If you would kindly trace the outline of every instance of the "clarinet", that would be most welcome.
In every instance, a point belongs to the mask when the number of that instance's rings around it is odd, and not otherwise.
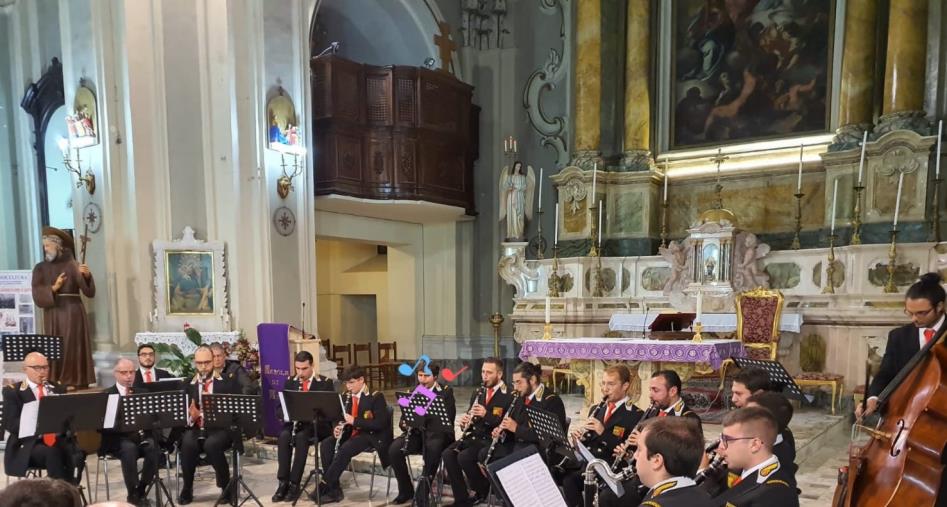
[[[474,427],[477,422],[479,422],[479,417],[474,415],[469,421],[463,432],[460,440],[463,441],[468,439],[471,435]],[[474,404],[478,403],[480,398],[483,394],[487,384],[483,383],[478,390],[475,397],[475,402]],[[467,415],[470,415],[470,408],[467,413]],[[472,410],[473,403],[471,407]]]
[[[484,459],[483,464],[485,466],[489,463],[494,452],[497,444],[504,442],[507,432],[506,430],[501,430],[497,436],[493,438]],[[513,389],[512,395],[512,399],[505,413],[508,417],[512,412],[512,410],[518,398],[518,392]]]
[[[202,377],[200,373],[195,375],[193,383],[197,386],[198,407],[201,411],[203,408],[202,404],[203,384],[207,379]],[[198,441],[203,441],[207,438],[206,429],[203,424],[202,424],[199,429]]]
[[[623,460],[627,457],[629,452],[633,453],[636,449],[637,445],[633,446],[629,446],[617,455],[611,466],[611,470],[617,473],[620,471],[619,466]],[[645,421],[656,416],[659,409],[653,401],[643,416],[633,431],[639,431]],[[634,469],[634,460],[632,460],[631,465]]]
[[[594,409],[590,417],[594,417],[600,420],[600,418],[606,405],[608,398],[607,396],[603,396],[602,402]],[[580,441],[584,444],[597,436],[597,434],[592,430],[587,430],[581,437]]]
[[[708,475],[717,471],[726,465],[725,460],[720,456],[715,454],[713,458],[710,462],[707,468],[701,470],[696,474],[695,479],[695,483],[699,485],[706,479]]]
[[[340,433],[339,438],[336,439],[333,456],[337,456],[342,440],[343,435],[344,434]],[[352,398],[352,394],[348,392],[345,394],[346,398],[346,407],[351,402]],[[343,433],[346,425],[348,424],[344,424],[344,418],[339,424],[342,428]]]

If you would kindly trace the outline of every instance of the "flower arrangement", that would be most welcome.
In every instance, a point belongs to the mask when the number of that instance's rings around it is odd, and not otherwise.
[[[250,343],[241,332],[240,337],[234,345],[234,351],[240,364],[245,368],[252,380],[258,383],[261,377],[260,366],[260,358],[259,351],[256,345]]]

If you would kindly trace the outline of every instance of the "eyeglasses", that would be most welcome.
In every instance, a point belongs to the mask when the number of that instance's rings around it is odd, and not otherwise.
[[[723,448],[727,448],[731,442],[741,440],[749,440],[758,438],[754,436],[744,437],[732,437],[722,433],[720,436],[720,446]]]
[[[925,317],[935,310],[933,307],[926,310],[916,312],[912,312],[906,309],[904,310],[904,314],[909,317],[914,317],[921,318]]]
[[[35,366],[27,365],[26,367],[34,370],[40,372],[49,370],[50,367],[47,365],[39,365]]]

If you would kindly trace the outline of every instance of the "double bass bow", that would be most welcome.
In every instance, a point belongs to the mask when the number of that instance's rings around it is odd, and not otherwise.
[[[849,465],[840,469],[832,507],[864,507],[901,506],[924,507],[937,505],[944,465],[941,460],[947,443],[947,346],[944,342],[947,326],[942,326],[933,339],[920,350],[879,395],[877,409],[882,416],[875,427],[864,426],[861,420],[855,422],[852,432],[853,440],[858,433],[866,433],[870,440],[863,446],[851,445]]]

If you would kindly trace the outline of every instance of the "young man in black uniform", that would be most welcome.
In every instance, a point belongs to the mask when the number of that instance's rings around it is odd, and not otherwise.
[[[178,497],[178,503],[182,505],[190,504],[193,500],[193,481],[201,451],[205,453],[207,462],[214,468],[217,486],[222,488],[220,500],[227,504],[235,491],[224,489],[230,481],[230,469],[224,453],[235,443],[232,433],[227,429],[219,428],[204,428],[202,409],[200,400],[204,394],[241,394],[240,387],[236,382],[227,381],[215,373],[213,366],[213,353],[207,345],[200,345],[194,353],[194,362],[197,373],[187,388],[190,401],[188,428],[183,432],[179,454],[181,462],[182,476],[182,488]]]
[[[644,414],[628,397],[627,392],[630,386],[631,376],[628,368],[623,365],[616,365],[605,369],[601,383],[603,402],[590,408],[589,418],[583,426],[571,433],[572,440],[581,441],[596,458],[611,462],[614,449],[629,436]],[[581,467],[563,474],[562,485],[568,505],[580,505],[584,479],[584,462]]]
[[[175,376],[166,370],[156,367],[157,356],[154,346],[150,344],[143,344],[138,346],[137,353],[139,364],[139,368],[135,370],[134,381],[132,387],[138,387],[144,384],[153,382],[167,378],[172,378]]]
[[[49,364],[45,356],[38,352],[31,352],[23,359],[23,370],[28,379],[3,388],[3,418],[8,437],[4,454],[4,468],[7,475],[23,477],[31,466],[45,469],[47,477],[74,482],[74,472],[77,465],[70,445],[62,435],[45,434],[19,438],[19,432],[21,412],[24,404],[38,400],[44,396],[64,394],[65,388],[49,381]]]
[[[345,498],[339,483],[340,475],[348,466],[353,457],[371,448],[376,450],[383,469],[388,466],[388,450],[393,439],[393,433],[387,405],[384,395],[380,391],[370,392],[366,384],[365,371],[361,366],[353,365],[344,370],[341,376],[347,391],[344,419],[333,429],[333,435],[320,441],[320,451],[324,473],[323,483],[319,485],[322,503],[338,502]],[[316,495],[314,491],[308,496],[315,501]],[[341,441],[336,455],[336,441]]]
[[[318,431],[314,428],[312,422],[285,422],[278,438],[278,465],[277,478],[279,482],[278,487],[272,498],[273,502],[296,501],[300,494],[300,484],[305,467],[311,443],[314,437],[318,441],[329,436],[332,430],[331,421],[319,421]],[[335,392],[332,380],[320,375],[316,375],[313,367],[314,359],[311,353],[301,350],[294,357],[294,367],[296,375],[287,379],[284,384],[284,391],[318,391]]]
[[[127,502],[134,505],[146,505],[145,492],[155,476],[157,469],[157,457],[155,453],[155,441],[150,434],[141,435],[137,432],[122,432],[112,429],[103,429],[99,454],[115,456],[119,459],[127,492]],[[111,395],[126,396],[134,392],[133,384],[137,370],[133,362],[127,358],[119,358],[113,369],[116,384],[105,391]],[[137,464],[139,458],[143,459],[140,480]]]
[[[672,370],[663,370],[654,373],[650,379],[649,388],[649,396],[653,406],[644,414],[649,418],[684,417],[693,421],[698,433],[702,432],[700,417],[688,407],[681,396],[682,382],[678,374]],[[640,500],[639,487],[641,483],[639,479],[631,479],[623,483],[624,494],[619,500],[611,489],[604,489],[600,492],[599,503],[603,506],[626,504]],[[623,443],[616,447],[614,451],[615,456],[621,454],[628,455],[628,449],[637,447],[640,439],[640,431],[636,428]],[[643,418],[638,427],[644,423]]]
[[[791,477],[790,467],[780,463],[772,450],[778,431],[778,423],[770,411],[761,407],[747,407],[730,412],[724,417],[720,443],[717,451],[731,467],[742,470],[741,475],[734,485],[714,498],[715,505],[741,507],[799,507],[798,495],[794,487],[790,485]]]
[[[739,370],[732,378],[731,397],[731,402],[734,408],[743,408],[746,404],[746,400],[751,396],[771,389],[771,384],[768,373],[766,371],[756,367],[748,367]]]
[[[393,501],[393,505],[407,503],[415,497],[415,493],[408,469],[407,454],[423,454],[424,464],[421,476],[428,479],[424,485],[429,487],[433,481],[441,460],[441,456],[446,447],[455,440],[453,424],[443,428],[436,417],[416,416],[416,420],[423,425],[423,429],[408,427],[403,418],[398,422],[403,434],[392,442],[388,450],[389,460],[397,480],[399,493]],[[423,369],[418,369],[416,376],[419,385],[441,397],[445,406],[449,420],[453,423],[456,417],[456,403],[453,390],[450,386],[438,384],[437,379],[440,369],[438,365],[430,364],[428,368],[430,375]],[[419,505],[426,505],[426,499],[430,492],[428,491],[417,491]]]
[[[694,480],[704,449],[703,435],[699,423],[692,418],[682,417],[656,417],[645,422],[641,431],[634,457],[639,479],[649,490],[640,505],[650,507],[697,507],[711,505],[711,498],[707,493],[697,487]]]
[[[795,462],[796,453],[794,437],[788,425],[793,415],[794,410],[791,403],[782,394],[768,391],[752,395],[747,401],[747,407],[761,407],[770,411],[776,420],[778,433],[773,448],[773,453],[788,470],[791,486],[797,487],[795,475],[799,467]]]
[[[469,409],[460,419],[460,426],[464,433],[461,439],[448,446],[442,454],[444,465],[454,496],[454,503],[446,506],[469,507],[485,499],[489,491],[489,482],[480,468],[479,457],[481,450],[489,446],[493,429],[499,425],[512,397],[503,381],[503,363],[499,358],[489,357],[484,360],[481,370],[482,387],[472,396]],[[468,492],[468,483],[476,494],[476,498],[470,499]]]
[[[919,350],[942,331],[945,320],[945,291],[941,284],[941,279],[939,273],[927,273],[909,288],[905,296],[904,313],[911,318],[912,323],[895,329],[889,333],[885,351],[878,373],[871,381],[865,394],[867,410],[863,413],[861,404],[857,404],[855,413],[857,420],[876,412],[878,404],[878,396]]]

